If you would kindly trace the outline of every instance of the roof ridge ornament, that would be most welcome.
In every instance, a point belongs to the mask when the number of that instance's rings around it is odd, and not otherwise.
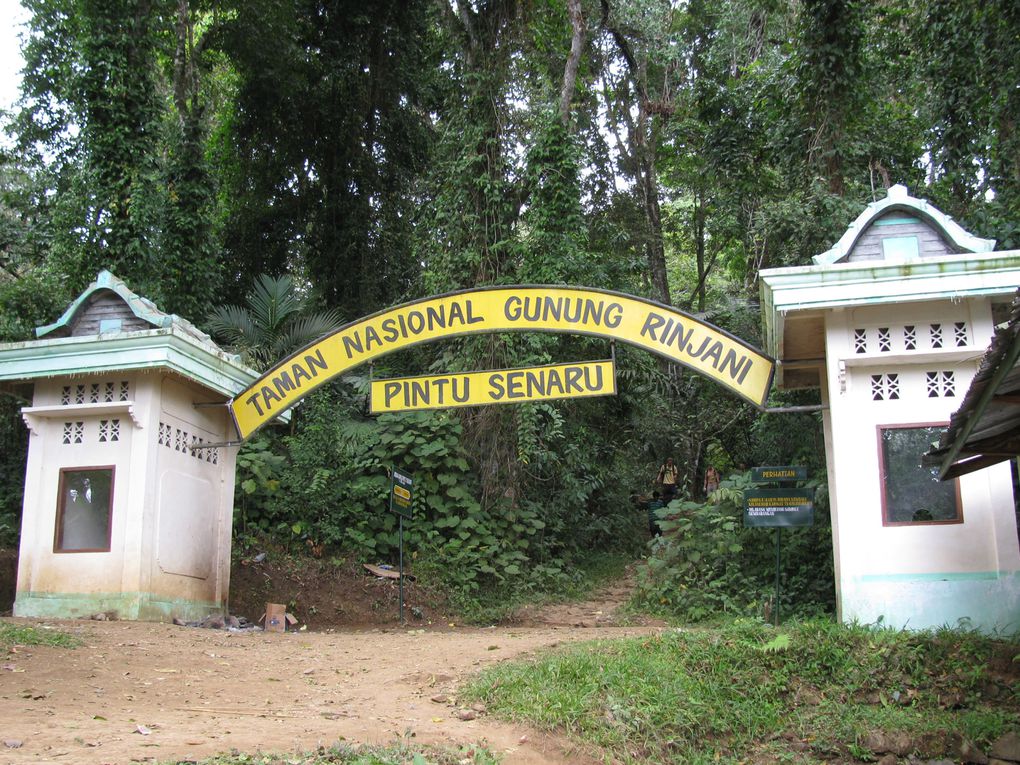
[[[90,297],[98,291],[107,290],[116,294],[127,306],[136,317],[158,329],[176,326],[201,342],[221,350],[208,334],[203,332],[191,322],[176,314],[169,314],[163,311],[149,298],[138,294],[129,288],[126,283],[107,269],[102,269],[91,284],[72,302],[56,322],[36,328],[36,337],[41,338],[71,324],[79,313],[87,304]]]
[[[925,200],[911,196],[906,186],[901,184],[894,184],[887,189],[885,198],[868,204],[864,210],[854,221],[834,246],[826,252],[813,256],[813,263],[821,266],[838,264],[845,259],[861,236],[875,220],[888,211],[896,209],[915,212],[921,218],[938,229],[953,246],[962,252],[982,253],[995,251],[995,239],[983,239],[970,234],[952,219]]]

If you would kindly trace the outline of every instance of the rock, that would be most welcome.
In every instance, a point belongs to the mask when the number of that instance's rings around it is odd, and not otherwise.
[[[881,758],[877,761],[877,765],[897,765],[898,760],[896,756],[892,754],[886,754]]]
[[[6,739],[2,742],[6,748],[13,749],[17,749],[23,747],[23,741],[18,739]]]
[[[989,753],[990,757],[1015,762],[1020,762],[1020,735],[1015,731],[1010,731],[1003,735],[991,745]]]
[[[802,705],[811,706],[819,706],[824,700],[823,695],[813,688],[806,686],[799,687],[794,695],[795,702]]]
[[[468,709],[460,709],[456,711],[455,716],[460,720],[465,721],[469,721],[477,719],[477,714],[474,710]]]
[[[881,731],[872,731],[867,734],[861,742],[861,745],[875,753],[889,753],[899,756],[905,756],[914,750],[914,743],[908,735],[903,733],[888,733]]]
[[[243,626],[239,618],[231,615],[212,614],[198,621],[186,621],[174,616],[172,621],[174,625],[192,627],[211,629],[241,629]]]
[[[477,701],[474,705],[473,703],[470,708],[476,712],[483,714],[487,712],[487,708],[485,704]]]
[[[433,703],[444,704],[449,701],[449,697],[444,694],[435,694],[430,699]]]
[[[957,754],[961,762],[967,765],[988,765],[989,759],[987,755],[979,749],[971,741],[964,739],[960,745]]]
[[[966,703],[966,698],[962,691],[951,691],[940,695],[939,700],[940,706],[946,709],[959,709],[964,707]]]

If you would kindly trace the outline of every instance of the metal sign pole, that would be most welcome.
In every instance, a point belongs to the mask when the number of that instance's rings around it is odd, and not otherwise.
[[[403,521],[406,516],[409,520],[412,516],[413,498],[413,476],[394,467],[390,471],[391,480],[390,491],[390,511],[395,512],[398,516],[399,539],[398,543],[399,555],[399,585],[399,616],[400,624],[404,625],[403,563]]]
[[[403,516],[399,514],[399,586],[399,621],[402,627],[405,624],[404,619],[404,606],[403,583]]]
[[[782,528],[777,526],[776,529],[776,563],[775,588],[774,626],[779,627],[780,611],[780,578],[781,556],[781,536]]]

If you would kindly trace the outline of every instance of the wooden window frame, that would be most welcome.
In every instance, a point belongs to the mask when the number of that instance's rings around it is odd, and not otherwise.
[[[884,527],[927,526],[935,526],[958,525],[964,523],[964,515],[959,478],[953,479],[953,492],[956,511],[955,519],[938,520],[898,521],[890,520],[887,493],[887,471],[885,463],[885,452],[883,448],[883,431],[888,430],[932,428],[945,428],[949,424],[945,422],[919,422],[910,423],[880,424],[876,426],[876,432],[879,466],[879,476],[881,497],[882,523]]]
[[[102,465],[100,466],[85,466],[63,467],[59,469],[56,522],[54,532],[53,553],[58,554],[69,554],[103,552],[111,552],[113,520],[113,507],[115,492],[115,475],[116,469],[114,465]],[[105,547],[67,549],[63,548],[63,531],[65,510],[69,491],[68,481],[71,474],[108,471],[110,480],[107,513],[107,535]]]

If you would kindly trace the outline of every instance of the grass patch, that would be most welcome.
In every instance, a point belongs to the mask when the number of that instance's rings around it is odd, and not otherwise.
[[[807,762],[844,756],[871,757],[878,735],[906,737],[909,748],[923,757],[950,755],[964,737],[982,747],[1006,731],[1020,726],[1020,651],[1016,645],[961,632],[908,633],[814,622],[790,625],[779,632],[758,622],[739,622],[719,630],[677,630],[650,638],[598,642],[569,647],[527,663],[503,664],[482,673],[463,693],[466,700],[483,700],[496,715],[565,733],[607,758],[630,763],[736,763],[750,758]]]
[[[628,565],[633,562],[633,556],[619,553],[593,553],[575,564],[569,574],[563,572],[541,585],[519,581],[510,586],[488,590],[482,595],[475,593],[468,597],[453,597],[453,603],[464,622],[471,624],[493,624],[504,620],[524,606],[537,606],[570,601],[580,601],[589,596],[602,585],[622,578]]]
[[[485,747],[469,746],[454,749],[426,746],[411,746],[403,741],[385,746],[353,745],[341,743],[329,748],[321,747],[315,752],[298,755],[292,753],[280,754],[236,754],[222,755],[202,760],[196,764],[191,760],[185,761],[191,765],[496,765],[500,760]],[[178,761],[168,761],[163,765],[178,765]]]
[[[79,637],[56,629],[13,624],[4,622],[0,624],[0,648],[10,648],[16,645],[37,645],[73,648],[80,646],[83,642]]]

